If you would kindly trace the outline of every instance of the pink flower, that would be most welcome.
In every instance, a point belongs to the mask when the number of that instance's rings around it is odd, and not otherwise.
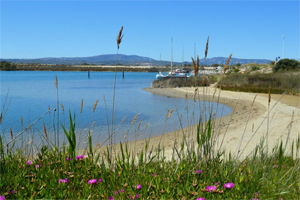
[[[5,196],[1,195],[0,198],[0,200],[5,200]]]
[[[9,191],[9,194],[13,194],[17,193],[13,190]]]
[[[79,155],[81,156],[77,156],[76,159],[77,160],[83,159],[84,157],[84,155]]]
[[[141,185],[138,184],[137,187],[137,189],[141,189]]]
[[[122,190],[121,188],[121,192],[124,192],[123,188]]]
[[[153,173],[155,174],[152,174],[152,176],[157,176],[157,173]]]
[[[66,158],[67,162],[69,160],[72,160],[72,158]]]
[[[139,198],[140,195],[138,194],[136,194],[136,198]]]
[[[198,198],[195,200],[205,200],[205,198],[201,197],[202,198]]]
[[[227,183],[223,185],[225,186],[224,187],[228,189],[232,188],[233,186],[234,188],[234,184],[232,183]]]
[[[27,165],[31,165],[33,163],[31,161],[27,161],[26,163]]]
[[[109,200],[113,200],[113,197],[111,196],[110,195]]]
[[[214,185],[216,185],[216,186],[220,184],[217,182],[215,182]]]
[[[88,184],[93,184],[97,182],[97,180],[96,179],[92,179],[88,181]]]
[[[66,178],[65,179],[61,179],[60,178],[59,183],[67,183],[68,181],[68,179]]]
[[[102,182],[102,179],[100,177],[99,182]]]
[[[36,169],[42,166],[41,164],[39,165],[35,165],[35,167]]]
[[[201,170],[197,170],[196,169],[195,174],[199,174],[203,172]]]
[[[216,187],[214,186],[207,186],[206,189],[208,192],[215,191],[216,189]]]

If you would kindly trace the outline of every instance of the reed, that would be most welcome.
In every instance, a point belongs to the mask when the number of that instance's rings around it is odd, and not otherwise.
[[[205,53],[205,60],[207,57],[208,51],[209,37],[210,36],[208,36],[206,44]]]
[[[233,53],[231,53],[227,60],[227,61],[224,67],[224,75],[228,67],[228,65],[230,61],[232,54]]]

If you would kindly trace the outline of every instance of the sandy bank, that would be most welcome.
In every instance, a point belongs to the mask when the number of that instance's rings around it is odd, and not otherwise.
[[[268,94],[260,94],[225,91],[213,88],[206,88],[203,92],[203,88],[198,88],[198,93],[196,99],[217,102],[230,106],[233,111],[228,115],[215,120],[215,133],[219,135],[216,141],[217,146],[222,145],[223,148],[236,154],[240,141],[241,141],[240,151],[243,157],[249,154],[260,141],[264,137],[268,134],[268,145],[270,150],[281,138],[284,142],[289,134],[289,143],[297,138],[300,133],[300,97],[286,95],[282,97],[281,95],[271,95],[271,101],[268,108]],[[178,148],[184,135],[190,138],[193,137],[195,142],[196,130],[196,125],[162,135],[150,138],[150,147],[156,148],[159,143],[166,148],[166,158],[172,158],[174,143]],[[195,97],[195,88],[145,88],[146,91],[171,97],[187,98],[194,99]],[[145,148],[145,140],[138,140],[128,143],[130,148],[136,152]],[[119,152],[119,144],[113,147],[115,152]],[[268,118],[268,109],[270,112]],[[253,104],[254,97],[255,99]]]

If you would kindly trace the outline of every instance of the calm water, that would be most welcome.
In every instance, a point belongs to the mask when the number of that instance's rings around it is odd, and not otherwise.
[[[1,110],[8,92],[7,103],[9,106],[1,125],[1,135],[8,141],[10,141],[10,127],[14,136],[46,112],[49,106],[52,108],[56,107],[57,101],[57,93],[55,85],[55,74],[58,78],[59,96],[59,103],[64,106],[64,113],[59,105],[60,113],[59,119],[68,129],[69,125],[69,109],[72,113],[75,113],[77,130],[82,129],[82,137],[86,135],[93,122],[93,143],[102,143],[108,138],[108,126],[111,126],[112,105],[115,72],[91,72],[91,77],[89,80],[86,72],[61,72],[17,71],[13,72],[1,71]],[[122,140],[126,130],[128,139],[133,140],[138,134],[140,139],[176,130],[180,128],[179,118],[181,117],[182,125],[184,128],[190,123],[196,123],[199,117],[199,102],[194,103],[193,101],[179,98],[170,98],[163,96],[152,94],[141,89],[151,86],[151,83],[155,78],[156,73],[125,72],[125,79],[122,78],[122,73],[117,73],[115,105],[115,125],[117,141]],[[40,142],[43,134],[43,122],[45,123],[49,137],[53,137],[53,132],[56,127],[56,114],[52,112],[44,117],[32,127],[32,131],[26,134],[26,136],[36,142]],[[231,113],[231,108],[220,104],[218,107],[217,117]],[[166,121],[166,113],[172,109],[176,109],[171,117]],[[129,125],[136,114],[139,114],[134,125]],[[95,111],[93,114],[93,106],[98,98],[99,101]],[[80,106],[83,98],[83,110],[80,114]],[[207,106],[216,107],[216,103],[208,103]],[[61,142],[64,136],[62,130],[60,130]],[[126,115],[126,118],[120,126],[118,125]],[[195,117],[192,117],[192,110],[195,110]],[[150,125],[145,129],[147,122]],[[23,124],[21,124],[21,116],[23,119]],[[138,125],[141,120],[139,130]]]

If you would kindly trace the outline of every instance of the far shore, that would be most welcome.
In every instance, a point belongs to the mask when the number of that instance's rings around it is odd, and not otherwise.
[[[260,94],[226,91],[211,87],[204,88],[199,86],[198,91],[197,99],[208,101],[216,102],[230,106],[232,110],[231,114],[215,119],[215,131],[219,136],[216,142],[217,146],[236,155],[240,141],[244,132],[245,132],[241,145],[242,157],[249,155],[264,136],[268,135],[268,143],[269,149],[273,148],[281,139],[285,142],[289,134],[289,144],[300,135],[300,97],[288,95],[271,95],[271,101],[268,108],[268,94]],[[172,132],[150,138],[148,154],[151,148],[156,149],[159,145],[165,147],[165,155],[168,160],[172,158],[174,144],[179,148],[183,138],[183,135],[196,141],[196,135],[197,125],[193,125],[188,127]],[[155,94],[164,95],[170,97],[185,98],[194,99],[195,88],[145,88],[144,90]],[[136,153],[145,149],[145,139],[128,142],[128,147]],[[120,145],[113,145],[113,152],[120,152]],[[108,147],[100,147],[101,152]],[[270,111],[268,118],[268,110]]]

